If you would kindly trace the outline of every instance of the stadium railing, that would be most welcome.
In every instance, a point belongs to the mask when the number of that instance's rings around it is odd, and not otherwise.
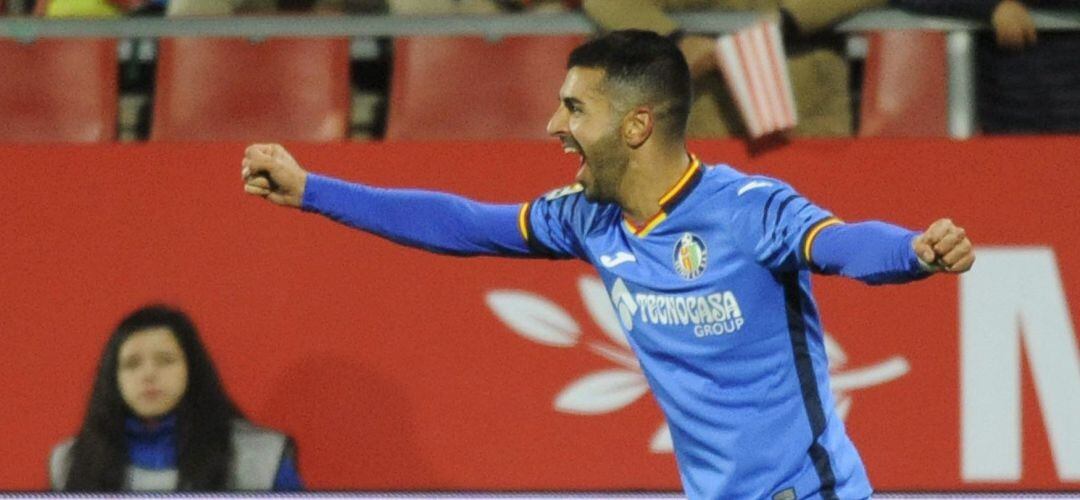
[[[595,27],[580,13],[537,13],[527,14],[429,16],[364,15],[356,16],[253,16],[204,18],[45,19],[21,16],[0,17],[0,37],[28,41],[40,38],[69,38],[106,37],[122,39],[153,39],[165,37],[238,37],[258,40],[274,37],[349,37],[356,42],[373,38],[418,35],[478,35],[493,39],[514,35],[561,35],[594,33]],[[857,57],[865,45],[862,34],[875,31],[906,30],[942,31],[947,33],[948,87],[948,127],[951,138],[969,138],[975,131],[973,32],[988,28],[985,23],[960,19],[918,15],[895,9],[881,9],[861,13],[839,24],[836,30],[849,36],[849,53]],[[699,33],[724,33],[734,31],[753,23],[760,17],[758,13],[710,11],[673,14],[685,31]],[[1036,27],[1041,30],[1080,30],[1080,11],[1033,9],[1032,14]]]

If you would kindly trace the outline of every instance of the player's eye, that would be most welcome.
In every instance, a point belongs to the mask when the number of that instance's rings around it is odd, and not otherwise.
[[[582,110],[580,104],[570,99],[567,99],[563,101],[564,106],[572,113],[580,113]]]

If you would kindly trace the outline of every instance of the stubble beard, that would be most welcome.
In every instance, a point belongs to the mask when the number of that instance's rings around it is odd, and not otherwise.
[[[585,185],[584,196],[588,201],[602,203],[617,202],[617,194],[618,188],[626,172],[629,159],[627,154],[619,149],[619,138],[615,133],[604,138],[590,148],[591,152],[587,156],[587,166],[593,177],[591,185]]]

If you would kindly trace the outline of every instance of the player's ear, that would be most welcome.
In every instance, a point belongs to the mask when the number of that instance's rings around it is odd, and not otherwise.
[[[628,111],[624,117],[622,125],[622,133],[624,141],[632,148],[639,148],[652,135],[655,123],[651,108],[644,106],[638,106]]]

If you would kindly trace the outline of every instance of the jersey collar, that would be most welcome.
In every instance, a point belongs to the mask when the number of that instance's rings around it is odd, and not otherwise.
[[[623,222],[627,230],[636,236],[643,237],[649,233],[667,217],[689,194],[700,181],[703,175],[702,167],[698,158],[691,153],[690,157],[691,161],[687,169],[676,183],[659,199],[660,211],[639,227],[624,215]]]

